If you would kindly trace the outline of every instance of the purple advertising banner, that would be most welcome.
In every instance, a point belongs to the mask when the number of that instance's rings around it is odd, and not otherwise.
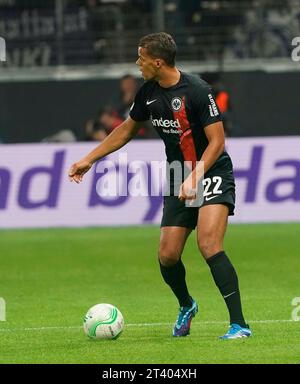
[[[67,173],[70,165],[95,147],[95,143],[61,144],[34,144],[0,145],[0,228],[58,227],[103,226],[159,224],[162,212],[162,196],[165,160],[163,144],[158,139],[145,141],[133,141],[117,152],[104,159],[92,168],[85,176],[81,184],[72,183],[68,180]],[[280,138],[237,138],[227,139],[226,148],[233,160],[237,191],[235,216],[229,220],[236,223],[300,221],[300,137],[282,137]]]

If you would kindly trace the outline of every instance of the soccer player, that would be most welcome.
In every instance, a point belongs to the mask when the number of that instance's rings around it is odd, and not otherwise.
[[[220,114],[208,84],[196,76],[179,71],[175,66],[176,44],[170,35],[162,32],[148,35],[142,38],[139,43],[137,64],[145,81],[137,94],[128,119],[115,129],[100,145],[70,168],[69,177],[77,183],[81,182],[84,175],[96,161],[121,148],[133,138],[138,131],[141,122],[151,119],[166,148],[167,161],[171,163],[176,160],[181,163],[190,162],[192,166],[189,176],[182,180],[178,193],[173,179],[168,179],[173,188],[173,194],[164,198],[164,203],[159,250],[159,262],[162,276],[177,298],[180,306],[178,317],[173,329],[173,336],[179,337],[188,335],[190,331],[191,321],[198,311],[198,305],[189,293],[185,278],[186,272],[181,257],[187,239],[193,229],[197,228],[198,246],[210,269],[214,280],[227,305],[230,318],[229,330],[220,339],[232,339],[251,336],[251,331],[245,322],[242,310],[239,286],[236,271],[223,249],[223,241],[229,215],[233,215],[235,202],[235,186],[231,159],[224,149],[224,131]],[[186,203],[188,199],[195,200],[198,182],[204,185],[203,201],[200,207],[189,207]]]

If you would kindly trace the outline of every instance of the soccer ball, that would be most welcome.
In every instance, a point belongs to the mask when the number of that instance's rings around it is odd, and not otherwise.
[[[101,304],[97,304],[90,308],[84,318],[83,327],[85,334],[89,337],[95,339],[116,339],[121,333],[123,329],[124,325],[124,320],[122,315],[120,311],[116,307],[110,304],[102,303]]]

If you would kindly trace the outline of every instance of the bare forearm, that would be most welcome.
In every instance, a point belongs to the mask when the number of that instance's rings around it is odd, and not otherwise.
[[[86,156],[82,159],[72,165],[68,173],[70,181],[75,181],[76,183],[80,183],[85,175],[91,168],[94,162],[113,152],[117,150],[123,146],[134,137],[138,130],[140,126],[137,122],[128,117],[126,121],[125,121],[114,130],[105,140]]]
[[[191,199],[191,200],[195,199],[198,188],[198,185],[203,176],[215,162],[219,157],[224,150],[224,146],[215,142],[209,144],[203,154],[200,161],[181,186],[179,194],[179,199],[182,201],[186,199]]]
[[[203,173],[205,174],[213,165],[224,151],[225,144],[224,131],[222,122],[218,122],[213,124],[206,127],[205,131],[208,141],[208,145],[205,150],[200,160],[204,163],[204,167],[200,164],[194,170],[197,177],[197,182],[203,177]]]
[[[205,127],[205,133],[208,141],[208,145],[202,155],[200,161],[181,186],[180,189],[179,199],[182,201],[187,199],[192,200],[196,198],[196,193],[198,185],[200,181],[203,177],[206,172],[210,169],[224,151],[225,144],[224,135],[224,131],[222,122],[216,122]]]
[[[201,158],[201,162],[202,160],[204,164],[204,173],[206,173],[212,166],[217,160],[223,152],[224,150],[224,145],[220,143],[209,143]],[[203,173],[203,171],[199,172],[198,170],[197,175],[198,176],[198,173]],[[200,178],[204,175],[202,174],[198,177]]]
[[[214,143],[210,143],[207,147],[202,156],[200,160],[197,164],[193,171],[191,172],[190,177],[192,181],[193,188],[196,188],[196,186],[203,176],[217,160],[224,150],[224,146],[222,144]]]
[[[116,151],[122,147],[130,141],[134,136],[136,132],[132,130],[128,129],[128,122],[126,121],[118,127],[114,129],[110,135],[105,138],[106,139],[85,157],[91,164],[111,153]]]

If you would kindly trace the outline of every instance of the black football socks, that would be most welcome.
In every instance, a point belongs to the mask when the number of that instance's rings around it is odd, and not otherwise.
[[[186,274],[184,266],[181,259],[177,263],[171,266],[163,266],[160,262],[160,269],[164,280],[170,287],[177,298],[179,303],[180,307],[192,307],[192,300],[189,294],[187,287],[185,278]]]
[[[212,275],[215,282],[226,303],[230,316],[230,324],[234,323],[239,325],[242,327],[247,327],[243,316],[241,302],[239,287],[238,282],[238,278],[235,270],[229,259],[223,250],[206,260],[211,270]]]

